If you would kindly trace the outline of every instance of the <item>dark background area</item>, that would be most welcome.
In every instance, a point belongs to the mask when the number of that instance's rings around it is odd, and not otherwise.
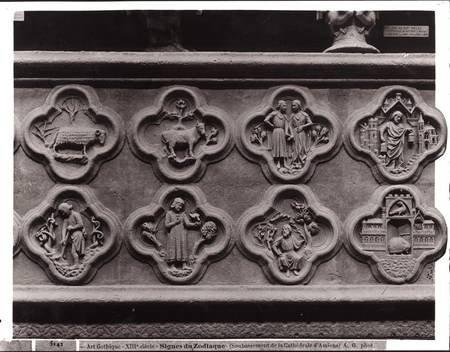
[[[179,11],[179,43],[185,49],[191,51],[245,51],[290,52],[321,52],[332,44],[331,33],[323,20],[316,20],[316,11]],[[14,50],[77,51],[145,51],[148,40],[145,22],[133,11],[80,11],[66,12],[57,11],[53,12],[26,12],[24,21],[14,21]],[[434,11],[380,11],[377,23],[369,37],[368,42],[376,47],[383,53],[410,52],[434,52],[435,48],[434,38],[435,34]],[[427,38],[383,38],[383,29],[384,25],[429,25],[431,35]]]

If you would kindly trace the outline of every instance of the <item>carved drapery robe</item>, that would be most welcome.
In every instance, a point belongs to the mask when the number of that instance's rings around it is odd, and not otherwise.
[[[273,243],[273,247],[277,248],[280,254],[278,257],[278,263],[280,270],[300,270],[302,266],[303,255],[297,252],[303,247],[304,241],[296,238],[291,234],[288,238],[281,237],[277,238]]]
[[[85,253],[85,236],[86,236],[84,224],[81,215],[77,212],[73,211],[63,222],[63,227],[62,232],[66,234],[64,237],[70,236],[72,243],[72,249],[74,249],[79,256],[83,256]],[[69,226],[71,226],[71,230],[68,229]]]
[[[283,114],[278,111],[274,111],[266,120],[270,120],[273,125],[271,140],[269,147],[271,153],[274,158],[284,158],[288,157],[286,137],[288,133],[287,132],[288,127],[286,115]]]
[[[387,152],[387,162],[388,164],[394,161],[397,165],[403,162],[404,141],[404,137],[406,130],[401,124],[397,125],[391,121],[389,121],[384,128]]]
[[[291,128],[293,136],[292,157],[293,161],[299,161],[303,162],[309,148],[309,136],[306,130],[301,128],[303,126],[312,122],[309,117],[304,111],[300,111],[292,115]]]

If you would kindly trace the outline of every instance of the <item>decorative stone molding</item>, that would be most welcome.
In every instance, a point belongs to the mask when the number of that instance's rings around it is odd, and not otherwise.
[[[307,186],[290,185],[271,186],[266,192],[261,203],[247,210],[240,218],[238,224],[239,239],[238,244],[240,250],[251,259],[259,263],[267,277],[272,281],[285,284],[307,283],[312,277],[318,265],[332,257],[340,249],[340,239],[341,225],[336,215],[329,209],[322,206],[312,192]]]
[[[346,246],[350,253],[360,260],[368,263],[373,274],[379,281],[398,284],[413,282],[419,278],[426,264],[437,260],[444,254],[447,237],[447,231],[444,219],[436,209],[429,207],[422,203],[422,198],[417,188],[411,185],[392,186],[382,186],[377,189],[366,206],[357,209],[350,214],[345,223],[346,236]]]
[[[14,120],[14,153],[17,151],[21,143],[21,124],[19,120],[15,117]]]
[[[324,52],[357,53],[379,53],[379,50],[366,42],[366,39],[376,23],[376,11],[325,11],[318,13],[318,17],[321,18],[325,17],[325,22],[329,27],[333,36],[333,45],[325,50]]]
[[[13,256],[16,256],[20,251],[20,241],[21,243],[20,236],[20,232],[22,221],[21,217],[18,213],[14,211],[13,226]]]
[[[23,221],[22,233],[23,249],[30,258],[40,264],[45,270],[50,278],[57,283],[72,285],[86,284],[93,278],[97,270],[117,253],[120,247],[120,238],[121,224],[114,214],[100,203],[92,192],[85,186],[56,185],[49,193],[44,201],[36,208],[28,212]]]
[[[182,86],[172,86],[162,90],[157,98],[155,104],[138,112],[132,119],[128,132],[128,139],[130,147],[134,154],[146,162],[150,162],[158,176],[164,180],[175,182],[185,182],[196,181],[204,174],[207,164],[221,160],[230,152],[233,146],[232,135],[232,127],[225,112],[217,108],[208,106],[201,92],[195,88]]]
[[[282,86],[268,91],[259,107],[242,116],[238,146],[243,155],[251,161],[259,163],[265,175],[270,181],[279,182],[305,182],[312,176],[317,163],[330,159],[338,152],[341,144],[340,135],[341,127],[336,117],[331,111],[317,103],[315,99],[307,88],[295,86]]]
[[[233,223],[231,218],[223,211],[208,204],[200,188],[193,186],[179,186],[167,186],[159,190],[151,204],[137,210],[129,216],[125,224],[127,245],[131,253],[137,258],[150,264],[159,278],[174,284],[185,284],[198,282],[211,262],[219,260],[229,252],[233,245]]]
[[[124,127],[120,116],[112,110],[102,105],[96,93],[91,87],[79,85],[56,86],[51,92],[42,106],[31,111],[25,118],[23,124],[23,146],[26,153],[31,157],[44,164],[48,173],[53,179],[70,183],[87,182],[95,176],[101,164],[105,161],[114,157],[121,150],[124,140]]]
[[[389,86],[378,90],[373,100],[363,108],[353,113],[346,123],[344,140],[346,148],[351,156],[368,164],[379,182],[399,183],[412,182],[418,179],[424,167],[430,162],[438,158],[444,153],[446,145],[447,131],[445,119],[440,111],[426,104],[416,89],[402,86]]]

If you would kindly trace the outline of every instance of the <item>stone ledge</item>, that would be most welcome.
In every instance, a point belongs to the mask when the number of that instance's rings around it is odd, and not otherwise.
[[[320,79],[327,80],[340,78],[345,80],[360,79],[386,79],[435,80],[435,54],[361,54],[285,53],[205,52],[70,52],[20,51],[15,53],[14,64],[15,79],[32,78],[124,78],[188,78],[199,79],[212,78],[230,79],[234,78],[249,79],[273,78],[280,79]]]
[[[14,303],[120,303],[181,303],[185,302],[194,303],[286,303],[314,303],[318,304],[355,303],[397,303],[401,302],[434,303],[434,285],[395,286],[391,285],[357,285],[342,287],[320,285],[287,287],[283,286],[263,286],[257,285],[227,286],[223,285],[205,286],[176,287],[135,285],[71,287],[69,291],[65,286],[38,285],[32,286],[14,285]]]

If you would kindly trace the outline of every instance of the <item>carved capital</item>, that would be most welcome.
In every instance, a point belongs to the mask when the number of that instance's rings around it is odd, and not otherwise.
[[[319,14],[319,17],[324,17],[327,25],[328,25],[333,36],[333,45],[325,50],[324,52],[344,52],[367,53],[379,53],[379,50],[366,42],[367,37],[376,23],[376,11],[326,11]]]
[[[99,268],[116,254],[120,247],[120,238],[121,224],[115,215],[98,201],[93,193],[85,186],[56,185],[49,193],[44,201],[36,208],[28,212],[23,221],[22,231],[23,249],[28,256],[42,266],[50,278],[57,283],[72,285],[86,284],[92,279]]]
[[[346,122],[344,142],[347,150],[351,156],[368,164],[379,182],[399,183],[412,182],[418,179],[424,167],[430,162],[441,156],[445,151],[447,135],[447,129],[444,116],[436,109],[426,104],[417,89],[401,86],[390,86],[381,88],[377,91],[373,100],[363,108],[354,112]]]
[[[155,201],[149,205],[137,210],[128,217],[125,227],[126,231],[127,246],[132,254],[137,258],[150,264],[159,278],[170,283],[177,284],[195,283],[202,277],[210,263],[224,257],[231,249],[234,243],[233,238],[233,223],[231,218],[223,211],[208,204],[201,190],[195,186],[180,186],[163,187],[155,196]]]
[[[417,188],[411,185],[392,186],[380,186],[375,192],[366,206],[357,209],[350,214],[345,223],[346,239],[346,246],[350,253],[358,259],[369,264],[372,272],[376,279],[382,282],[400,284],[414,282],[419,278],[426,264],[436,261],[444,254],[447,237],[446,225],[443,217],[436,209],[425,205]]]
[[[97,95],[91,87],[79,85],[57,86],[52,90],[42,106],[31,111],[25,118],[23,124],[23,146],[26,153],[37,161],[44,164],[49,175],[56,181],[62,181],[70,183],[87,182],[95,176],[101,164],[117,155],[123,145],[124,139],[124,128],[122,120],[118,114],[101,104]]]
[[[257,261],[268,278],[275,283],[292,284],[307,283],[312,277],[318,265],[332,257],[340,249],[340,240],[341,226],[338,218],[331,210],[322,206],[310,189],[306,186],[286,185],[282,186],[271,186],[266,192],[261,203],[247,210],[238,221],[239,249],[252,260]]]
[[[233,146],[232,138],[233,134],[232,127],[225,112],[219,109],[208,105],[200,91],[192,87],[172,86],[162,90],[156,99],[155,104],[138,112],[132,119],[128,132],[128,142],[133,153],[144,161],[152,164],[157,175],[164,180],[174,182],[189,182],[198,180],[204,173],[208,164],[223,159],[231,150]]]
[[[313,174],[317,163],[330,159],[338,152],[341,145],[340,132],[342,127],[333,112],[319,104],[307,88],[295,86],[284,86],[269,90],[260,105],[251,111],[244,114],[240,120],[240,136],[238,144],[239,150],[249,160],[260,164],[265,175],[271,182],[306,182]]]

